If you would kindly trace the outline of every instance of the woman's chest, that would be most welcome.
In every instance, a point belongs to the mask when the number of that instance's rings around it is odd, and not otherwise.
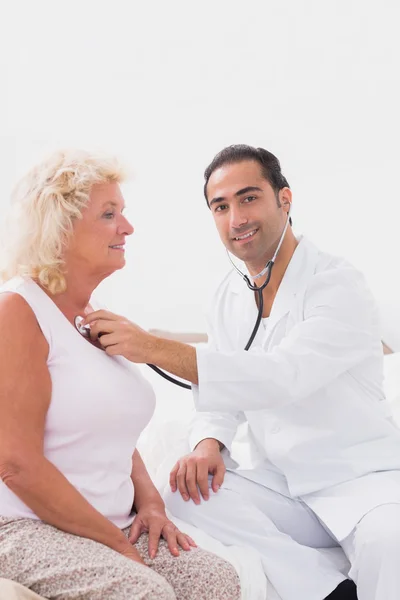
[[[141,431],[146,426],[154,411],[155,397],[152,387],[141,374],[138,368],[122,357],[113,357],[85,342],[86,345],[80,345],[73,350],[66,348],[58,352],[56,357],[48,364],[52,385],[51,403],[48,410],[46,426],[48,430],[54,428],[66,431],[98,431],[130,427]]]

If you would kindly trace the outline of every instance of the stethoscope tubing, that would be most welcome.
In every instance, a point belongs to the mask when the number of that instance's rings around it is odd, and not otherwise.
[[[266,281],[259,287],[252,283],[247,275],[241,272],[239,268],[234,264],[228,252],[228,256],[231,263],[237,272],[243,279],[249,289],[257,294],[258,306],[258,312],[256,321],[248,341],[244,349],[247,352],[253,343],[259,329],[261,323],[264,305],[263,300],[263,291],[270,282],[273,267],[287,230],[290,220],[290,211],[289,209],[287,220],[277,248],[272,259],[268,262],[266,266],[254,279],[256,279],[267,273]],[[152,364],[147,363],[147,366],[168,381],[182,388],[191,390],[193,386],[175,378]],[[82,317],[75,317],[75,327],[84,337],[88,337],[90,334],[87,329],[80,326],[78,319]],[[83,333],[82,329],[86,330]]]

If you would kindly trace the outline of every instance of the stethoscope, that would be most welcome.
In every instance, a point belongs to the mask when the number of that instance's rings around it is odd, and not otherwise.
[[[250,281],[249,276],[245,274],[236,266],[232,260],[228,250],[227,253],[229,260],[236,271],[243,279],[249,289],[257,294],[258,313],[255,324],[244,350],[248,351],[252,345],[261,323],[263,311],[263,291],[267,286],[271,278],[272,270],[285,236],[288,227],[290,222],[291,204],[288,213],[287,220],[274,255],[268,262],[263,270],[255,276],[252,277],[253,282],[267,274],[265,282],[259,287]],[[176,379],[153,364],[148,364],[148,366],[164,378],[172,383],[186,389],[192,389],[191,385]],[[74,322],[76,328],[81,335],[86,338],[90,338],[90,326],[82,326],[83,317],[76,316]],[[102,335],[100,332],[99,337]]]

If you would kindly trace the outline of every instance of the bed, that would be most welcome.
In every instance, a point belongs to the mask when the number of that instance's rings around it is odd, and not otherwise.
[[[148,369],[143,367],[146,376],[152,383],[156,391],[158,401],[156,413],[151,423],[143,433],[139,442],[139,449],[158,488],[162,491],[167,482],[170,469],[177,459],[189,451],[186,439],[188,425],[194,410],[190,393],[167,383]],[[242,587],[242,600],[281,600],[265,576],[258,553],[250,549],[237,546],[226,547],[215,539],[194,527],[182,522],[170,515],[177,525],[196,540],[199,545],[231,562],[239,574]],[[387,397],[391,402],[396,420],[400,427],[400,352],[385,354],[384,360],[385,374],[385,390]],[[42,600],[37,594],[9,580],[0,579],[0,600]],[[329,549],[324,551],[329,553],[337,563],[338,567],[345,573],[348,568],[347,560],[340,549]],[[246,458],[240,432],[234,442],[234,452],[245,464]],[[179,421],[175,416],[180,415]]]
[[[178,458],[189,451],[186,438],[188,425],[194,409],[188,392],[164,382],[161,378],[146,370],[145,374],[151,381],[157,393],[158,403],[156,414],[149,427],[144,432],[140,441],[140,450],[155,482],[161,493],[168,483],[169,471]],[[176,519],[174,515],[170,515],[174,522],[197,541],[199,545],[230,561],[238,571],[242,587],[242,600],[280,600],[272,585],[266,580],[258,553],[248,548],[234,547],[227,547],[203,532]],[[390,349],[386,347],[384,359],[385,379],[385,392],[392,405],[396,421],[400,425],[400,352],[391,353]],[[349,565],[345,556],[340,548],[323,550],[333,559],[344,574],[348,573]],[[245,468],[247,459],[239,430],[233,448],[234,457]],[[175,407],[172,413],[181,415],[179,421],[171,417],[171,406]]]

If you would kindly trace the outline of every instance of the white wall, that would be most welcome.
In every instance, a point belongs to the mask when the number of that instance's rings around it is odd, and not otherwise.
[[[126,313],[144,326],[189,330],[204,328],[201,310],[211,280],[215,282],[228,266],[202,195],[202,171],[215,153],[227,144],[240,142],[263,146],[277,154],[293,190],[295,227],[327,250],[345,255],[365,271],[383,309],[385,341],[400,350],[400,293],[397,281],[399,196],[397,186],[399,158],[399,3],[395,0],[338,0],[330,2],[314,0],[165,2],[122,0],[10,0],[2,2],[0,123],[1,207],[5,207],[12,184],[26,169],[53,148],[68,145],[99,148],[119,154],[134,169],[134,182],[125,188],[130,217],[137,230],[127,253],[128,266],[102,285],[104,298],[114,310]]]

